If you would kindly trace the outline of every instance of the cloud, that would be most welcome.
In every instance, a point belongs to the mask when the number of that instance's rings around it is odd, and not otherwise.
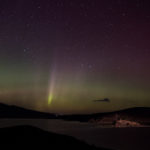
[[[106,98],[99,100],[93,100],[93,102],[110,102],[110,99]]]

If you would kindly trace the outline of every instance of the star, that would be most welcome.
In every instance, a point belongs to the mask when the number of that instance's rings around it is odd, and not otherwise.
[[[81,62],[81,68],[85,67],[84,66],[83,62],[82,64]]]
[[[26,53],[27,49],[22,50],[25,52],[23,53]]]
[[[125,17],[126,15],[126,13],[122,13],[122,16]]]
[[[88,66],[89,69],[92,69],[93,66],[90,64]]]

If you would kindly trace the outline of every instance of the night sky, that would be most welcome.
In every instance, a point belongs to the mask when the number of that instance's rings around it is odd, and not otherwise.
[[[150,2],[145,0],[54,0],[0,0],[0,102],[11,104],[42,111],[61,113],[85,113],[104,112],[116,110],[124,108],[139,106],[150,106]],[[92,101],[101,99],[108,98],[110,102],[100,101]]]

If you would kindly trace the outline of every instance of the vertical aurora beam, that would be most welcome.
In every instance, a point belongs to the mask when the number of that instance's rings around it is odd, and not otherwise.
[[[49,106],[52,102],[54,97],[54,92],[56,81],[56,75],[55,70],[52,70],[50,79],[49,84],[48,98],[48,104]]]
[[[53,94],[50,93],[48,97],[48,105],[50,105],[53,99]]]

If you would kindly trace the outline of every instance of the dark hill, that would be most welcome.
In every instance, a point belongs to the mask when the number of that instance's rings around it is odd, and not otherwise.
[[[7,149],[8,147],[12,149],[48,149],[53,150],[57,149],[74,150],[80,149],[83,150],[107,150],[103,148],[96,148],[95,146],[91,146],[87,144],[72,137],[58,134],[53,133],[44,131],[38,128],[37,128],[30,126],[15,126],[17,127],[1,128],[0,131],[0,143],[1,147],[4,147],[4,149]]]
[[[41,112],[35,111],[28,109],[23,108],[11,105],[8,105],[0,103],[0,118],[32,118],[47,119],[55,119],[56,117],[56,115],[54,114]]]
[[[69,115],[59,116],[59,118],[70,121],[75,121],[86,122],[90,120],[101,120],[105,118],[106,120],[106,118],[110,118],[110,120],[115,121],[119,119],[124,119],[132,121],[136,121],[142,124],[146,125],[150,125],[150,108],[148,107],[137,107],[133,108],[130,108],[122,110],[112,112],[100,113],[93,114],[81,115],[83,114],[79,115]]]
[[[102,113],[90,114],[84,114],[78,115],[80,114],[74,115],[56,115],[51,113],[47,113],[35,111],[28,109],[23,108],[11,105],[8,105],[0,103],[0,118],[20,118],[45,119],[61,119],[69,121],[74,121],[87,122],[93,120],[111,120],[112,123],[117,120],[120,119],[124,119],[132,121],[136,121],[142,124],[146,125],[150,125],[150,108],[148,107],[140,107],[130,108],[118,111]]]

